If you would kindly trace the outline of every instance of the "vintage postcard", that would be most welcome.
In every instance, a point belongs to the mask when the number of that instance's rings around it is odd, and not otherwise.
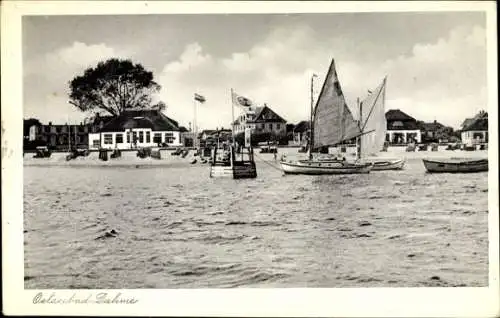
[[[5,314],[41,315],[284,316],[496,316],[499,312],[497,23],[495,2],[181,2],[9,1],[2,3],[2,165],[3,299]]]

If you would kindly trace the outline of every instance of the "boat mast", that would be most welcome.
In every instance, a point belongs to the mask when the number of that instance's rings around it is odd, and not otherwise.
[[[313,102],[314,104],[313,97],[313,86],[315,74],[313,74],[311,78],[311,84],[310,93],[311,97],[310,114],[310,126],[309,133],[310,131],[309,142],[309,160],[312,160],[312,156],[313,138]]]
[[[357,158],[358,160],[361,159],[361,139],[362,137],[360,135],[358,138],[357,136],[358,141],[357,146]],[[357,103],[359,111],[359,120],[360,126],[362,123],[362,102],[361,104],[358,96],[357,101]]]

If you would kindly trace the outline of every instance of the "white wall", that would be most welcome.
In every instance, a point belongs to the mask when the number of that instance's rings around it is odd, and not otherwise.
[[[477,143],[485,142],[486,140],[486,131],[466,131],[461,133],[461,137],[462,143],[469,145],[471,145]],[[483,137],[474,139],[474,134],[482,134],[480,135]]]
[[[156,134],[160,134],[161,139],[159,143],[166,143],[170,146],[181,146],[180,136],[180,132],[176,131],[153,131],[150,129],[137,128],[126,132],[116,132],[94,133],[89,133],[89,149],[97,149],[101,148],[114,149],[130,149],[148,147],[157,147],[158,145],[154,138]],[[134,144],[134,132],[138,143]],[[127,140],[127,132],[131,133],[128,142]],[[147,137],[149,134],[149,142]],[[171,136],[171,140],[167,140]]]

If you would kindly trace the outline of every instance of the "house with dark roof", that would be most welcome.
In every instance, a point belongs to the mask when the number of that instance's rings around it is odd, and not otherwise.
[[[293,132],[293,140],[294,144],[301,145],[309,138],[310,126],[310,121],[301,121],[294,127]]]
[[[417,120],[405,113],[398,109],[394,109],[386,112],[385,116],[387,124],[386,140],[391,144],[397,144],[420,143],[421,141],[421,132],[417,124]]]
[[[483,111],[482,111],[473,118],[466,119],[462,125],[461,136],[462,143],[469,145],[473,145],[488,142],[488,113]]]
[[[453,128],[444,125],[434,120],[433,122],[429,122],[417,121],[417,124],[421,132],[422,140],[423,143],[436,142],[448,142],[452,138],[453,134]]]
[[[235,134],[244,133],[246,128],[250,128],[252,133],[272,133],[278,137],[282,137],[286,136],[286,120],[275,112],[268,106],[265,103],[264,106],[256,107],[243,113],[232,123],[233,129]]]
[[[88,140],[90,149],[97,149],[101,148],[114,149],[129,149],[158,146],[181,146],[180,133],[178,122],[170,118],[158,110],[152,109],[140,109],[138,110],[128,110],[123,112],[106,123],[95,132],[89,134]]]

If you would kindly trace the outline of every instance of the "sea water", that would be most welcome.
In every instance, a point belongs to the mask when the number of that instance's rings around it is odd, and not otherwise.
[[[487,173],[461,174],[427,174],[418,154],[412,154],[403,171],[380,171],[359,175],[306,176],[302,175],[283,175],[270,155],[257,162],[258,178],[248,180],[210,179],[208,165],[175,164],[170,166],[57,166],[24,164],[24,231],[25,287],[41,289],[92,288],[216,288],[239,287],[377,287],[458,286],[488,286],[488,192]]]

